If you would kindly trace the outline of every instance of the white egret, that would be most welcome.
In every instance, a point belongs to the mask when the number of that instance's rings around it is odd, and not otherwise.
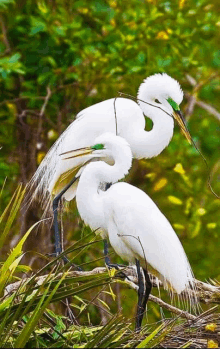
[[[101,157],[104,158],[110,156],[114,161],[114,165],[110,165],[103,161],[93,162],[87,164],[80,177],[76,193],[76,200],[79,213],[84,222],[90,226],[94,230],[100,229],[103,238],[109,238],[111,244],[117,254],[124,260],[132,263],[136,262],[139,282],[138,307],[136,322],[136,330],[140,330],[144,311],[152,287],[150,279],[147,272],[147,262],[162,280],[163,284],[175,291],[179,294],[183,291],[191,289],[194,280],[190,266],[181,243],[169,222],[149,196],[139,189],[127,183],[115,183],[122,178],[127,174],[131,166],[132,158],[132,153],[129,145],[125,139],[110,133],[105,133],[96,139],[93,146],[82,149],[80,151],[69,153],[69,156],[87,156],[89,152],[93,158]],[[100,189],[100,184],[104,182],[115,182],[106,192]],[[145,277],[145,292],[144,289],[140,265],[143,268]]]
[[[179,105],[182,101],[183,97],[183,93],[178,82],[166,74],[156,74],[149,77],[140,85],[138,93],[138,101],[139,105],[130,99],[122,98],[113,98],[94,105],[85,109],[78,114],[76,118],[58,139],[47,154],[34,175],[30,182],[29,187],[31,194],[31,199],[37,196],[40,198],[45,211],[50,207],[53,199],[54,225],[55,234],[56,256],[61,252],[61,247],[57,216],[57,210],[59,202],[62,196],[68,201],[74,199],[79,177],[83,169],[82,166],[88,161],[90,161],[90,155],[84,158],[76,157],[63,161],[61,154],[93,144],[96,137],[106,132],[110,132],[118,135],[126,139],[130,145],[132,151],[133,157],[138,159],[145,158],[150,158],[158,155],[169,143],[173,135],[174,119],[176,119],[188,140],[190,140],[190,136],[186,129],[183,117],[180,111]],[[145,116],[149,117],[153,122],[153,127],[151,131],[145,131]],[[111,158],[107,157],[104,161],[111,162]]]

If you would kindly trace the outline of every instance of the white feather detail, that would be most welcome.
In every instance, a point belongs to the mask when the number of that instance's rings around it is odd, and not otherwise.
[[[159,154],[169,143],[172,137],[173,133],[174,122],[171,116],[167,115],[164,111],[149,105],[143,103],[139,105],[131,100],[123,98],[112,98],[87,108],[80,112],[76,118],[62,134],[51,148],[28,184],[27,191],[31,202],[34,198],[38,198],[43,208],[51,208],[52,196],[59,193],[54,189],[61,177],[70,171],[74,172],[77,167],[83,166],[86,160],[85,158],[71,159],[66,160],[59,156],[61,153],[93,145],[96,137],[106,132],[116,133],[126,139],[129,143],[134,157],[139,159],[142,158],[150,158]],[[139,97],[143,98],[146,102],[150,102],[148,92],[152,97],[155,92],[155,99],[161,93],[162,97],[169,94],[178,103],[182,98],[182,92],[177,81],[165,74],[157,74],[146,79],[141,85],[139,89]],[[143,112],[153,120],[153,127],[151,131],[145,131],[145,119]],[[75,187],[71,187],[63,197],[69,201],[75,197]],[[163,109],[167,109],[167,102],[165,99]],[[62,190],[62,183],[59,183],[58,188]],[[109,162],[111,160],[106,157],[105,161]]]
[[[139,189],[127,183],[115,183],[106,191],[99,190],[100,183],[105,182],[116,182],[116,180],[123,178],[130,168],[132,155],[127,142],[119,137],[113,135],[105,134],[97,139],[97,142],[101,142],[105,146],[105,150],[110,153],[115,162],[113,166],[111,166],[102,161],[91,163],[86,166],[80,178],[76,194],[77,205],[81,218],[93,229],[100,228],[109,238],[111,245],[119,256],[130,263],[134,263],[136,258],[140,261],[143,268],[146,268],[146,263],[150,265],[158,273],[166,288],[173,290],[180,294],[184,291],[190,291],[193,295],[194,281],[194,277],[189,263],[181,243],[178,237],[169,222],[148,195]],[[193,297],[189,296],[190,301],[194,301]]]

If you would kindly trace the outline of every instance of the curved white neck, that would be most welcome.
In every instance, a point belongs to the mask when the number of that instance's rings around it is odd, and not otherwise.
[[[173,135],[174,123],[173,118],[158,108],[153,107],[145,104],[143,108],[143,102],[140,106],[142,109],[144,114],[152,120],[153,124],[153,128],[149,131],[141,130],[135,130],[135,128],[131,129],[132,134],[130,139],[128,139],[130,136],[126,137],[131,145],[132,151],[134,157],[139,159],[144,158],[150,158],[159,155],[170,142]]]
[[[113,166],[109,165],[103,161],[99,161],[88,164],[81,175],[78,186],[76,194],[76,198],[77,206],[79,213],[82,219],[93,229],[104,228],[104,224],[103,197],[106,193],[99,189],[101,183],[114,183],[125,176],[128,172],[131,166],[132,156],[130,148],[127,145],[126,148],[115,149],[115,152],[111,154],[115,162]]]

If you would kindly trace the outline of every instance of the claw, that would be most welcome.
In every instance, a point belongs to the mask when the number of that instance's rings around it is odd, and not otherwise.
[[[106,264],[109,269],[115,268],[117,270],[121,272],[117,273],[118,276],[123,278],[127,278],[130,282],[131,281],[127,275],[122,271],[120,271],[121,266],[122,267],[127,267],[123,265],[108,263],[110,264]]]

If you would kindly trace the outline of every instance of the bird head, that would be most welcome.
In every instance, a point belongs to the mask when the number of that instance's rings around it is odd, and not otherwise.
[[[183,92],[179,83],[175,79],[164,73],[162,74],[155,74],[145,79],[143,83],[139,87],[137,98],[139,104],[145,115],[151,115],[152,119],[157,117],[156,108],[164,113],[164,115],[168,115],[176,120],[180,127],[187,140],[191,143],[191,137],[187,128],[185,120],[183,115],[180,109],[180,105],[183,99]],[[153,106],[156,109],[152,109]]]
[[[128,143],[125,139],[110,132],[107,132],[102,134],[95,139],[93,144],[90,146],[75,150],[70,151],[60,154],[63,160],[80,157],[85,157],[89,163],[92,160],[103,159],[107,160],[108,163],[113,164],[119,151],[127,163],[127,167],[130,168],[132,160],[132,153],[130,147]]]

